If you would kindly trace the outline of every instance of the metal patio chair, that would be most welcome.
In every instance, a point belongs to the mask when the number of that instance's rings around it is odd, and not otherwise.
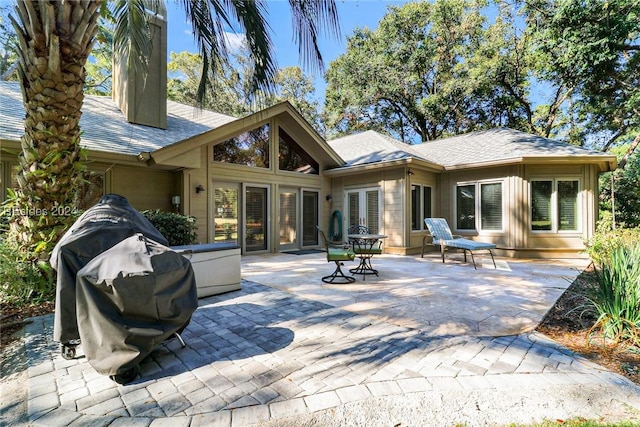
[[[335,262],[336,268],[332,274],[321,278],[323,282],[333,284],[343,284],[352,283],[356,280],[354,277],[345,275],[342,270],[341,267],[344,261],[353,261],[355,258],[355,254],[351,248],[342,244],[331,243],[327,239],[323,231],[318,227],[316,227],[322,239],[327,255],[327,262]]]

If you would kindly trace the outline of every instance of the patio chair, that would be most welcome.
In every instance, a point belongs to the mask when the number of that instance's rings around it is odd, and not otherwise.
[[[344,261],[353,261],[355,258],[355,254],[351,248],[343,244],[336,244],[328,241],[323,231],[318,227],[316,227],[322,239],[327,255],[327,262],[336,262],[336,268],[332,274],[327,276],[322,277],[322,281],[326,283],[346,284],[355,282],[355,278],[351,276],[346,276],[341,269]]]
[[[443,264],[445,261],[444,252],[446,248],[451,248],[462,249],[464,253],[464,260],[467,262],[466,252],[468,251],[471,255],[472,261],[475,269],[477,269],[474,257],[473,252],[477,250],[488,250],[491,256],[493,262],[494,268],[497,268],[495,262],[492,250],[496,248],[495,244],[483,242],[479,242],[458,236],[454,237],[447,222],[444,218],[425,218],[424,221],[432,237],[432,244],[440,246]]]

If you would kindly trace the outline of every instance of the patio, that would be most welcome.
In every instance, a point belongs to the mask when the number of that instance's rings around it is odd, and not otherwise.
[[[532,331],[560,296],[589,264],[587,259],[532,260],[496,258],[496,270],[489,257],[478,256],[478,271],[469,263],[463,263],[463,254],[448,254],[445,265],[441,262],[439,253],[411,256],[382,255],[374,257],[373,263],[380,276],[369,276],[363,281],[361,275],[355,274],[356,282],[352,284],[325,284],[319,278],[333,270],[335,264],[327,262],[324,252],[306,255],[272,254],[242,257],[242,278],[248,280],[292,293],[299,297],[317,301],[358,314],[373,316],[389,323],[418,330],[432,336],[463,335],[486,336],[506,336]],[[344,270],[351,268],[351,263],[345,262]]]
[[[319,278],[331,267],[323,254],[243,256],[242,289],[202,299],[183,335],[188,347],[182,349],[177,340],[165,342],[141,363],[141,376],[124,387],[97,373],[82,355],[67,361],[60,356],[59,344],[52,341],[53,315],[37,317],[26,327],[23,346],[16,346],[14,354],[7,354],[2,374],[17,378],[12,395],[16,402],[26,402],[24,422],[34,426],[70,425],[211,426],[219,427],[313,425],[322,426],[455,425],[494,425],[508,421],[521,423],[578,416],[603,420],[639,420],[640,388],[626,380],[576,355],[536,332],[515,333],[532,329],[586,262],[499,260],[498,270],[459,263],[456,257],[443,266],[438,256],[418,257],[379,256],[373,261],[381,277],[348,285],[325,285]],[[27,369],[21,376],[19,359],[25,361]],[[494,334],[515,334],[495,338]]]

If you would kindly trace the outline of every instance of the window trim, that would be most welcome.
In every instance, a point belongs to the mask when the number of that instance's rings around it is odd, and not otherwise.
[[[565,176],[559,177],[555,176],[551,177],[537,176],[529,179],[529,232],[536,235],[547,234],[579,234],[583,232],[582,216],[583,212],[582,201],[582,197],[583,190],[582,179],[578,176]],[[539,181],[552,181],[551,206],[551,230],[533,230],[533,183]],[[566,182],[568,181],[577,181],[578,187],[576,197],[576,229],[572,230],[559,230],[559,221],[558,182]]]
[[[453,185],[453,209],[454,221],[451,225],[453,230],[460,233],[464,233],[501,234],[505,233],[505,215],[507,210],[505,208],[505,179],[486,179],[484,180],[463,181],[457,182]],[[500,184],[501,188],[501,200],[500,204],[501,212],[501,224],[500,229],[485,229],[481,228],[482,223],[481,192],[481,187],[488,184]],[[457,196],[457,191],[458,187],[467,186],[475,186],[474,215],[474,229],[459,229],[457,226],[458,205]]]

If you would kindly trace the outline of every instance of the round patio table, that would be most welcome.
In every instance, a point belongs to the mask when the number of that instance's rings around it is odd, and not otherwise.
[[[362,274],[364,280],[368,274],[374,274],[378,277],[378,270],[372,268],[371,259],[374,255],[382,253],[379,242],[387,237],[386,235],[378,234],[348,234],[347,237],[352,247],[354,252],[360,259],[359,265],[355,268],[348,270],[353,274]]]

